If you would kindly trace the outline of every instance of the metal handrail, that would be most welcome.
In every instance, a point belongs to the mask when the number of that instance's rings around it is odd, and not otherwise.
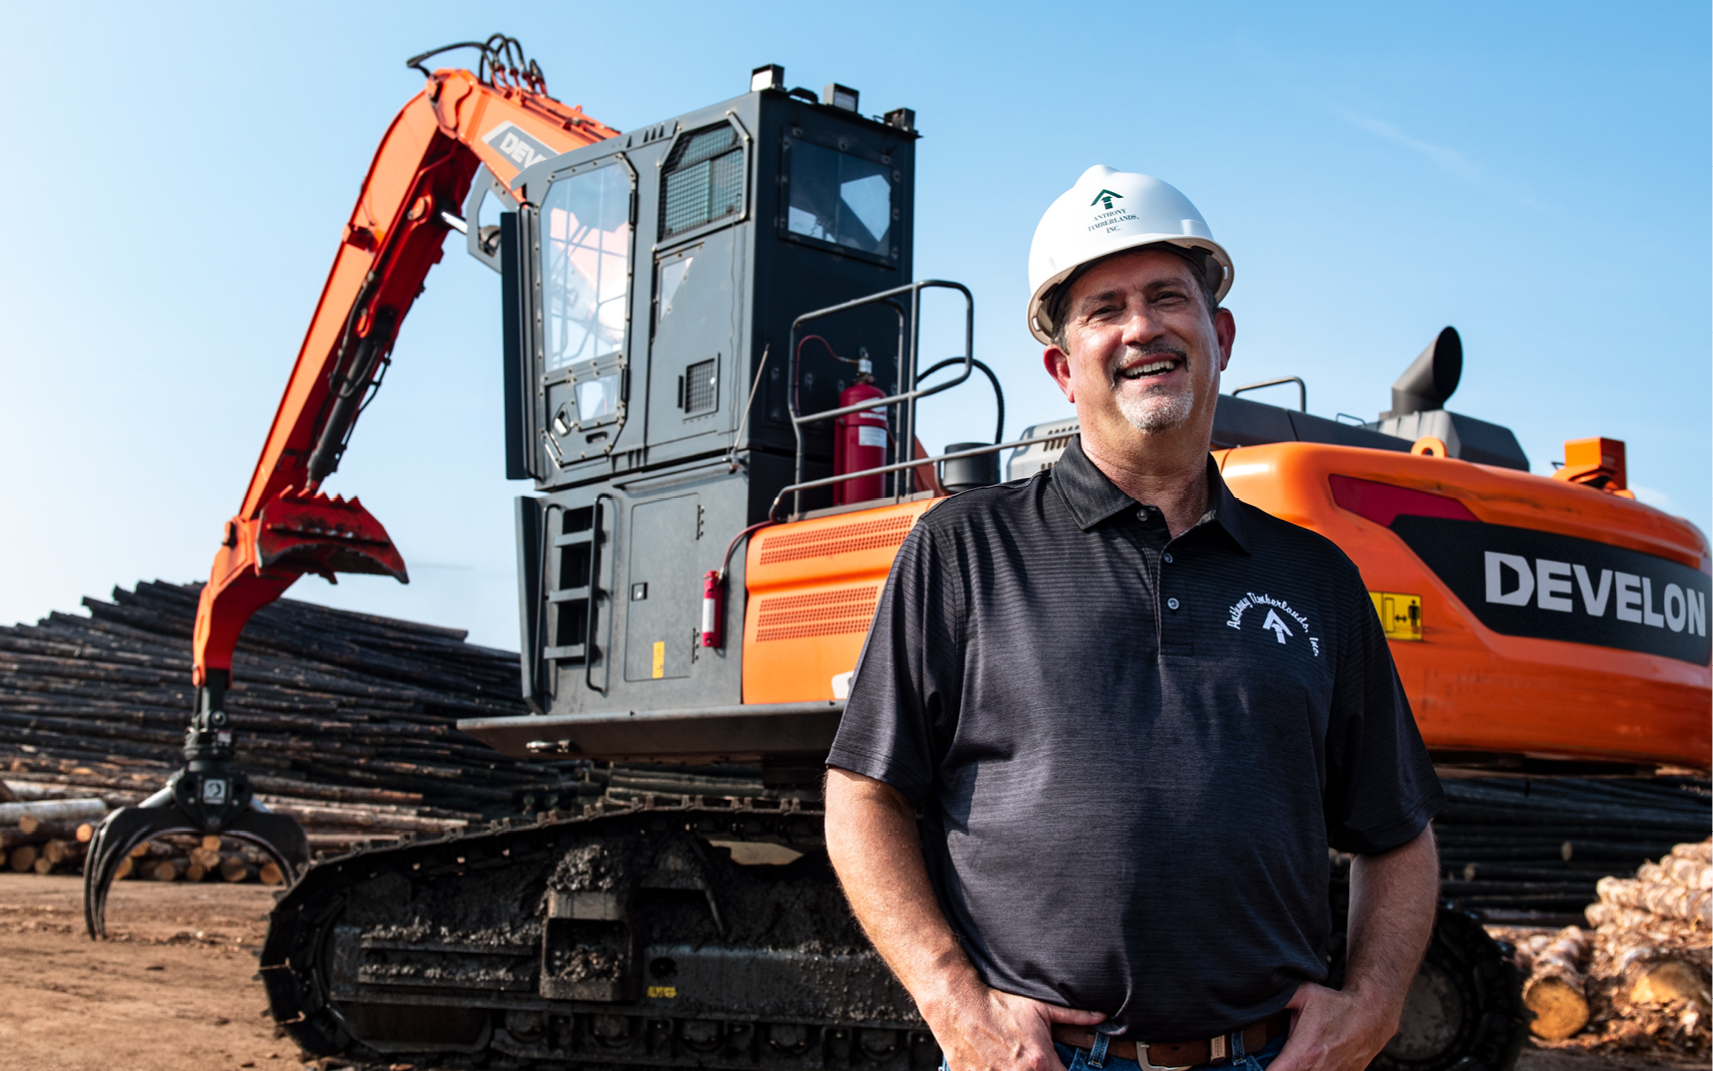
[[[914,402],[965,382],[973,369],[973,296],[967,287],[949,280],[922,280],[798,316],[792,323],[788,356],[788,403],[796,445],[793,493],[824,483],[803,480],[805,459],[802,425],[833,419],[843,415],[902,404],[894,456],[903,458],[914,451]],[[799,330],[807,322],[870,305],[885,303],[900,313],[900,352],[897,359],[899,394],[809,414],[799,413],[797,387],[799,368]],[[953,289],[963,294],[966,301],[966,339],[962,373],[946,382],[924,390],[916,389],[916,368],[919,348],[921,291],[931,288]],[[908,347],[906,352],[903,326],[905,315],[893,298],[910,294]],[[900,471],[924,462],[915,458],[865,472],[861,475]],[[801,512],[800,493],[793,505],[794,512]],[[843,477],[829,482],[842,482]]]
[[[614,506],[609,512],[614,525],[614,538],[616,542],[618,517],[616,498],[608,492],[602,491],[596,495],[593,505],[590,547],[590,571],[586,615],[584,657],[586,689],[596,691],[605,696],[610,688],[611,666],[603,662],[604,684],[598,688],[593,684],[593,673],[596,650],[595,631],[598,618],[597,608],[601,592],[599,575],[601,543],[603,534],[601,502],[605,499]],[[609,630],[616,612],[616,606],[607,616]],[[618,577],[614,576],[614,589],[618,587]]]
[[[986,444],[970,449],[914,459],[850,473],[795,483],[780,490],[773,501],[767,514],[768,520],[777,522],[776,512],[786,495],[859,478],[898,471],[909,468],[995,452],[1066,438],[1069,433],[1059,431],[1049,434],[1002,443]]]
[[[1299,376],[1291,375],[1249,384],[1234,389],[1230,392],[1230,396],[1235,397],[1244,392],[1293,382],[1299,386],[1299,409],[1306,414],[1306,382]]]

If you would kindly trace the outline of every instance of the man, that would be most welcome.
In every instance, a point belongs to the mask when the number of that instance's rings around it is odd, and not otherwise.
[[[899,549],[827,764],[828,849],[859,921],[917,1003],[953,1070],[1218,1066],[1361,1069],[1395,1032],[1408,986],[1430,937],[1438,865],[1428,823],[1443,801],[1359,573],[1333,543],[1233,499],[1208,455],[1219,377],[1231,356],[1235,321],[1217,304],[1231,285],[1231,261],[1187,198],[1158,179],[1093,167],[1045,213],[1031,248],[1030,330],[1045,344],[1044,366],[1077,409],[1082,431],[1054,468],[1029,480],[963,493],[929,511]],[[1329,926],[1327,846],[1353,853],[1348,970],[1341,992],[1321,986]]]

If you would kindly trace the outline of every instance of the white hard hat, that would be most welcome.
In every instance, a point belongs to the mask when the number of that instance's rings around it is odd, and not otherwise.
[[[1161,243],[1210,254],[1215,264],[1208,267],[1210,278],[1215,271],[1223,274],[1213,281],[1215,302],[1224,299],[1235,277],[1229,253],[1215,241],[1196,207],[1175,187],[1145,174],[1122,172],[1100,164],[1085,171],[1075,184],[1046,210],[1035,232],[1029,255],[1029,279],[1032,291],[1027,312],[1029,330],[1040,342],[1051,343],[1052,324],[1043,304],[1055,288],[1081,267],[1118,252]]]

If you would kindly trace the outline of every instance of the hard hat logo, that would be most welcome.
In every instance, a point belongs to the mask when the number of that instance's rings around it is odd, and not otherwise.
[[[1028,328],[1038,340],[1051,345],[1053,331],[1051,299],[1060,286],[1081,269],[1108,256],[1150,245],[1167,244],[1205,258],[1206,270],[1215,303],[1223,299],[1233,280],[1230,256],[1215,239],[1198,209],[1177,188],[1150,176],[1097,165],[1086,170],[1076,183],[1049,207],[1037,227],[1029,256],[1029,279],[1032,293],[1027,310]]]

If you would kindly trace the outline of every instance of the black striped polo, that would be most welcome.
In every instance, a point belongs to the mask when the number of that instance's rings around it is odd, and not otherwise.
[[[1323,979],[1330,926],[1328,849],[1377,853],[1414,839],[1444,802],[1357,567],[1331,541],[1235,499],[1209,459],[1209,511],[1174,539],[1158,509],[1131,499],[1094,466],[1074,440],[1057,466],[1029,479],[957,494],[926,514],[902,545],[882,595],[828,764],[887,782],[920,807],[927,868],[943,910],[986,983],[1002,990],[1109,1015],[1118,1035],[1163,1040],[1211,1036],[1245,1026],[1282,1008],[1301,981]]]

